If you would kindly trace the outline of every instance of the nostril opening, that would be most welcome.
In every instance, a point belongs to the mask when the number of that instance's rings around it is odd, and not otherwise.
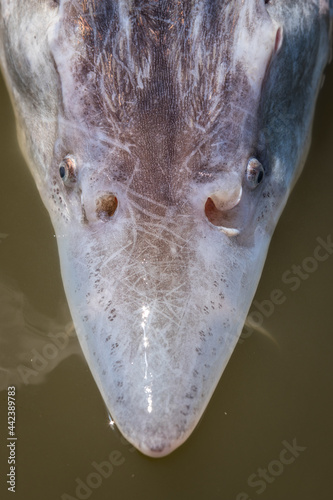
[[[227,224],[228,226],[228,211],[221,210],[217,208],[212,198],[208,196],[205,206],[205,214],[210,223],[211,223],[216,226],[223,226]]]
[[[217,227],[223,232],[229,236],[233,236],[238,235],[240,231],[239,226],[242,217],[243,211],[242,207],[237,204],[232,209],[228,210],[219,209],[215,204],[213,199],[210,197],[208,197],[204,207],[205,214],[209,222],[213,225]]]
[[[96,213],[98,218],[104,221],[108,221],[115,213],[118,205],[118,201],[116,196],[110,193],[102,196],[97,200],[96,205]]]
[[[213,201],[209,196],[208,198],[205,205],[205,214],[208,220],[214,225],[220,225],[219,222],[220,216],[220,212],[216,207]]]

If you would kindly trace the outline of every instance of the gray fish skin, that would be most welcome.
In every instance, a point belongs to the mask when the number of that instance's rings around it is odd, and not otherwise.
[[[271,237],[291,189],[302,169],[309,145],[315,103],[330,54],[332,26],[332,4],[327,0],[272,0],[114,1],[80,0],[0,0],[1,63],[16,113],[20,144],[56,231],[64,285],[72,316],[85,357],[112,417],[125,437],[146,455],[162,457],[175,449],[189,437],[206,407],[237,342],[260,277]]]

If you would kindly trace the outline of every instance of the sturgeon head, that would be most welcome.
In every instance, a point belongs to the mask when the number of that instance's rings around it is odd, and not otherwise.
[[[56,231],[64,286],[82,349],[111,415],[124,436],[143,453],[152,456],[165,456],[186,440],[200,418],[238,340],[262,270],[271,235],[306,156],[316,98],[329,55],[331,18],[329,0],[200,0],[190,1],[82,0],[1,0],[1,62],[16,112],[20,142]]]

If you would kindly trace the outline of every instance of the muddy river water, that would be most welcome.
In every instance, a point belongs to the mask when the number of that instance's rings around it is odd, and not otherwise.
[[[251,310],[252,318],[260,324],[260,331],[246,330],[198,427],[188,441],[170,456],[162,459],[149,459],[131,448],[109,424],[105,406],[80,351],[73,331],[61,280],[54,232],[31,176],[18,149],[12,112],[5,87],[1,84],[0,143],[1,147],[0,218],[0,498],[22,500],[128,500],[133,499],[156,500],[256,500],[322,500],[332,497],[333,423],[333,251],[329,244],[333,233],[333,65],[329,71],[318,102],[312,146],[305,169],[292,194],[275,232],[260,284]],[[7,426],[7,385],[15,387],[16,418],[15,445],[11,449]],[[15,455],[16,494],[8,491],[9,457]],[[273,290],[280,290],[280,303],[272,303]]]

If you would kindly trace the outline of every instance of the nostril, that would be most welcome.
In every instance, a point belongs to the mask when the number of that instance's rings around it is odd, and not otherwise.
[[[116,195],[109,193],[104,195],[100,196],[96,202],[96,213],[98,218],[105,222],[109,220],[115,213],[118,205],[118,201]]]
[[[208,196],[205,206],[205,214],[209,222],[218,228],[221,232],[225,233],[229,237],[237,236],[240,231],[237,227],[239,223],[240,208],[239,205],[230,210],[221,210],[217,208],[212,198]]]
[[[208,198],[205,205],[205,214],[207,218],[213,225],[217,226],[221,225],[221,211],[217,209],[212,198],[208,197]]]

